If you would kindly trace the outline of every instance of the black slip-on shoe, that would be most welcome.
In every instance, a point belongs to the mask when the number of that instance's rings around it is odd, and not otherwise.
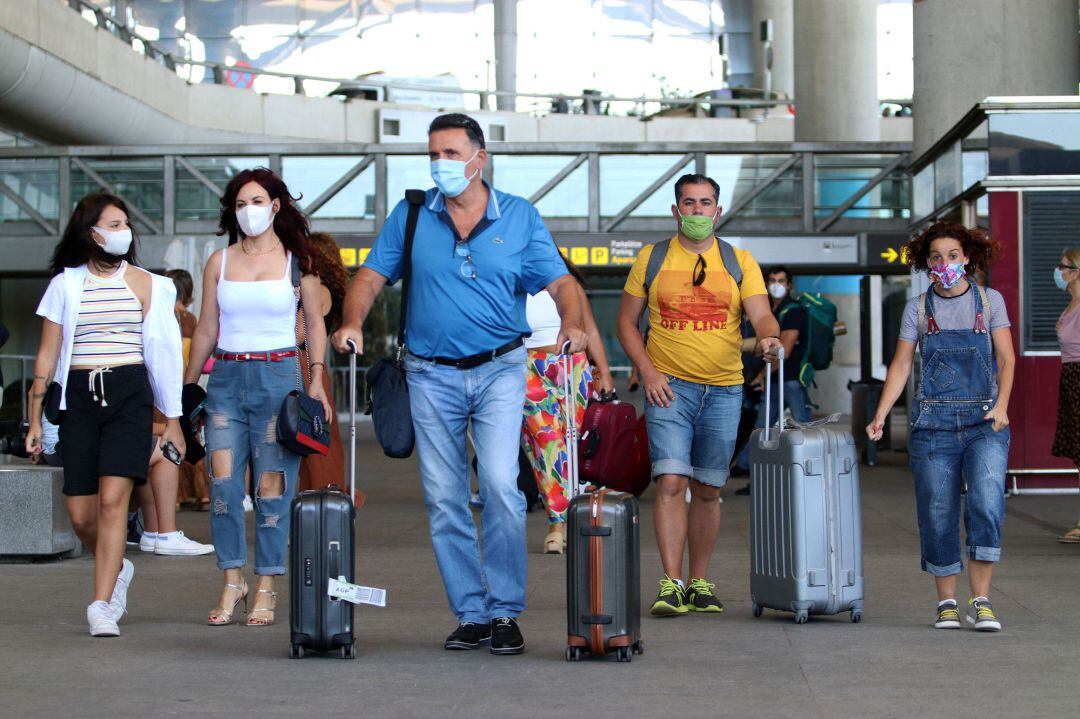
[[[470,622],[464,622],[459,624],[455,631],[444,641],[444,650],[474,650],[491,640],[490,625]]]
[[[491,627],[490,650],[492,654],[518,654],[524,651],[525,644],[516,619],[509,617],[500,617],[492,620]]]

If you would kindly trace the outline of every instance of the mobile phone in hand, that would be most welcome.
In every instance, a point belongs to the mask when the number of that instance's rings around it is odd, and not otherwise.
[[[182,463],[182,457],[179,451],[171,441],[165,443],[162,447],[162,452],[165,458],[174,464],[178,466]]]

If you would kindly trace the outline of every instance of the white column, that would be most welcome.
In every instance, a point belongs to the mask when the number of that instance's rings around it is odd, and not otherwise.
[[[494,18],[495,68],[496,90],[511,92],[516,91],[517,29],[517,0],[494,0]],[[509,96],[497,96],[496,105],[499,110],[511,111],[515,109],[516,98]]]
[[[794,0],[753,0],[752,15],[754,57],[754,87],[763,88],[765,80],[765,68],[760,31],[762,21],[773,20],[773,62],[771,72],[771,84],[772,90],[794,96]]]
[[[877,88],[876,26],[878,0],[798,0],[794,5],[794,80],[796,104],[795,141],[876,141],[880,139],[880,109]]]

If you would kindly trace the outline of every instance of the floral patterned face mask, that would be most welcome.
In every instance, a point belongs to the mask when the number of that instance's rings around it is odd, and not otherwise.
[[[949,289],[955,286],[966,274],[965,264],[962,261],[957,263],[931,265],[928,271],[929,276],[935,281],[944,289]]]

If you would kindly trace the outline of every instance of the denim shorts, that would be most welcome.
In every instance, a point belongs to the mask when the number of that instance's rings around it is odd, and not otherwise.
[[[666,474],[682,475],[711,486],[722,487],[727,481],[740,418],[743,394],[743,385],[720,386],[700,384],[668,376],[668,383],[676,397],[667,408],[646,404],[646,417],[652,474],[653,478]]]

